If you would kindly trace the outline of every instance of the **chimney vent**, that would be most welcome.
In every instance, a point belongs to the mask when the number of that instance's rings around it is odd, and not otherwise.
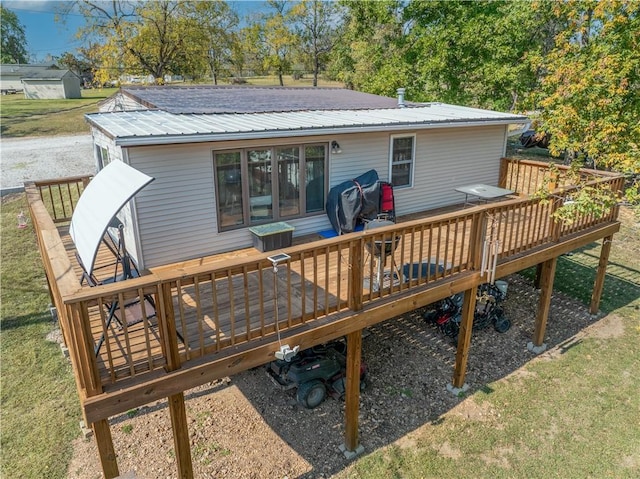
[[[405,108],[406,106],[404,101],[405,89],[406,88],[399,88],[397,89],[398,101],[398,107],[401,108]]]

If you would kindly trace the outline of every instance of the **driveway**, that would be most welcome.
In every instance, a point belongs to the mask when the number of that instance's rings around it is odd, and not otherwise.
[[[25,182],[30,181],[65,177],[89,174],[94,174],[96,170],[94,157],[92,149],[92,137],[88,134],[82,135],[46,137],[12,138],[1,138],[0,143],[1,177],[0,186],[2,194],[21,191]]]

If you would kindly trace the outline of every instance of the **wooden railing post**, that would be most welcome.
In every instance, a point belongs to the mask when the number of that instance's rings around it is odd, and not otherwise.
[[[363,306],[363,270],[364,266],[363,261],[363,251],[364,247],[362,238],[350,242],[350,263],[349,261],[350,268],[349,300],[350,308],[355,311],[361,310]]]
[[[556,212],[562,205],[562,198],[552,197],[550,210],[549,215],[549,227],[550,237],[551,241],[556,242],[560,240],[562,229],[562,222],[554,216]]]
[[[509,171],[509,167],[514,161],[503,157],[500,161],[500,165],[498,182],[498,186],[502,188],[507,188],[507,180]]]
[[[75,344],[71,347],[77,359],[80,379],[85,389],[86,396],[91,397],[102,393],[102,387],[96,361],[93,338],[91,332],[89,320],[88,303],[80,302],[69,307],[70,316],[72,321],[73,339]],[[104,477],[110,479],[119,476],[117,461],[108,419],[103,419],[90,424],[94,433]]]
[[[484,211],[481,211],[473,215],[471,234],[469,244],[469,250],[470,268],[477,271],[481,268],[482,255],[484,242],[486,234],[486,227],[487,223],[486,216]]]
[[[162,283],[160,290],[162,307],[158,313],[158,322],[163,350],[166,360],[166,368],[169,372],[180,368],[180,359],[178,347],[178,338],[175,320],[175,315],[172,292],[172,282]]]

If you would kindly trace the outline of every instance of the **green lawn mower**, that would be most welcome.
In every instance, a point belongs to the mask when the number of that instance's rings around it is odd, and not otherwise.
[[[300,352],[289,361],[278,359],[269,363],[266,368],[267,372],[277,385],[284,390],[297,389],[297,402],[304,408],[313,409],[319,406],[329,394],[336,399],[343,399],[346,387],[346,343],[342,340],[336,340],[323,345],[319,345]],[[360,390],[365,389],[367,380],[367,370],[366,365],[362,364],[360,370]]]

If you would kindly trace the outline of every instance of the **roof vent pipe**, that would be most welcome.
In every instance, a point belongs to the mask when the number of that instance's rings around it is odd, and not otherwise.
[[[398,105],[396,105],[400,108],[405,108],[406,106],[404,101],[405,89],[406,88],[399,88],[397,89],[398,101]]]

